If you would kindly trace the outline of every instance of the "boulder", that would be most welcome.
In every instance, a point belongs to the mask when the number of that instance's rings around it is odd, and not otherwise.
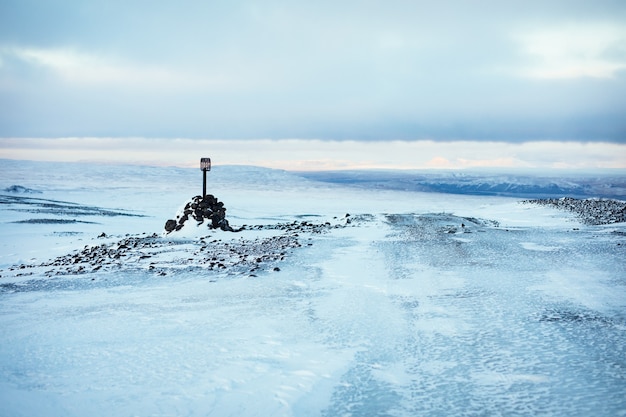
[[[171,232],[176,229],[177,223],[175,220],[170,219],[168,220],[167,220],[165,224],[165,229],[167,233]]]

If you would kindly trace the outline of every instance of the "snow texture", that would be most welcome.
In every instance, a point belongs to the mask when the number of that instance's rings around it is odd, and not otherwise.
[[[241,231],[236,234],[189,222],[180,231],[164,234],[163,223],[202,186],[200,171],[186,169],[0,161],[0,293],[0,416],[481,416],[615,416],[626,415],[626,223],[592,224],[552,205],[522,204],[522,198],[428,193],[320,182],[287,172],[251,167],[214,167],[209,176],[209,190],[227,206],[229,223]]]

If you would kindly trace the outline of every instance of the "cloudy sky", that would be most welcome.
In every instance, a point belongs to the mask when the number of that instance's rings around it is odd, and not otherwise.
[[[601,163],[626,168],[626,2],[622,0],[427,1],[415,0],[217,1],[79,0],[0,0],[0,157],[19,157],[17,149],[42,151],[51,143],[37,138],[74,138],[74,150],[84,149],[83,159],[95,157],[86,153],[102,138],[111,138],[106,148],[125,144],[114,138],[135,138],[135,144],[153,137],[166,150],[179,138],[178,147],[197,152],[198,145],[230,141],[233,153],[254,139],[274,140],[258,152],[276,151],[294,139],[302,140],[301,152],[327,142],[329,151],[354,153],[360,144],[374,153],[359,161],[372,160],[387,143],[407,142],[405,148],[394,148],[394,152],[411,149],[413,143],[441,144],[441,152],[455,142],[455,153],[437,154],[426,160],[462,165],[464,150],[482,149],[480,143],[493,143],[504,152],[491,158],[506,164],[518,157],[511,147],[548,142],[568,150],[571,143],[603,149],[612,159]]]

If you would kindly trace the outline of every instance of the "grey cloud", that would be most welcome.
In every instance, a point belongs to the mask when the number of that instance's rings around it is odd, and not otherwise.
[[[626,16],[626,9],[620,1],[428,2],[424,1],[260,2],[214,1],[155,2],[151,1],[2,1],[0,7],[0,106],[10,109],[0,115],[0,136],[33,135],[172,136],[238,138],[269,137],[291,137],[341,139],[496,139],[518,141],[533,139],[560,139],[625,141],[626,73],[618,71],[612,79],[528,80],[516,73],[529,62],[514,34],[545,27],[552,28],[562,24],[620,24]],[[43,50],[72,51],[79,55],[96,57],[97,65],[84,65],[83,77],[62,77],[59,71],[24,61],[6,52],[12,48],[38,48]],[[623,51],[617,44],[607,53],[619,60]],[[107,78],[97,74],[110,66]],[[80,75],[80,61],[73,72]]]

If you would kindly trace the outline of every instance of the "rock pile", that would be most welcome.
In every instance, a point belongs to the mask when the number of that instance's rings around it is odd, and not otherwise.
[[[232,232],[237,231],[230,226],[226,217],[226,209],[223,203],[213,196],[209,194],[204,197],[200,196],[195,196],[185,206],[181,214],[177,215],[176,220],[170,219],[165,222],[165,230],[168,234],[173,231],[178,231],[184,227],[185,222],[192,218],[200,225],[208,220],[208,227],[214,229],[219,229]]]
[[[524,200],[523,203],[531,203],[541,205],[548,205],[557,207],[559,209],[571,211],[577,215],[584,224],[593,225],[600,225],[626,222],[626,202],[609,199],[578,199],[567,197],[557,199],[555,198],[532,200]]]

